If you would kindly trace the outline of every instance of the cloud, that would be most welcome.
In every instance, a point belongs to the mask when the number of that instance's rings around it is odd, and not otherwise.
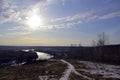
[[[18,20],[22,17],[20,15],[22,14],[21,9],[20,11],[17,7],[17,5],[13,5],[12,2],[12,0],[11,1],[9,0],[1,0],[0,3],[0,24],[8,22],[13,22],[11,21],[15,22],[20,21]]]
[[[83,22],[79,21],[75,21],[77,22],[71,22],[59,24],[52,25],[42,26],[44,27],[41,29],[47,30],[45,29],[50,30],[55,29],[68,28],[72,27]]]
[[[69,27],[73,27],[78,24],[87,23],[87,22],[95,21],[95,20],[98,20],[99,17],[99,15],[96,14],[96,15],[94,11],[83,12],[84,13],[74,14],[75,15],[67,16],[68,17],[56,18],[56,19],[51,19],[51,21],[52,23],[56,23],[59,22],[59,23],[64,23],[64,26],[63,25],[59,25],[59,26],[62,26],[62,27],[66,28],[68,25]],[[57,26],[58,26],[58,25]]]
[[[74,26],[82,23],[87,22],[96,18],[98,16],[93,15],[93,12],[84,12],[86,13],[81,13],[70,16],[60,18],[52,19],[51,18],[51,23],[57,23],[58,22],[62,24],[51,25],[50,28],[50,29],[54,29],[65,28],[74,27]]]
[[[64,23],[65,24],[52,25],[56,27],[55,28],[59,27],[57,28],[61,27],[59,28],[65,28],[69,26],[69,27],[74,26],[77,24],[87,23],[88,22],[95,21],[99,21],[100,20],[113,18],[120,17],[120,11],[110,12],[105,14],[101,14],[95,11],[90,11],[82,13],[71,15],[73,16],[68,16],[60,18],[52,19],[51,18],[51,22],[55,23],[54,22]]]
[[[20,36],[24,36],[22,35],[26,36],[24,35],[29,35],[33,32],[29,31],[23,31],[19,32],[10,32],[3,35],[2,36],[2,37],[7,36],[17,36],[15,35]]]
[[[21,27],[23,29],[25,27],[21,26],[18,26],[14,27],[7,29],[11,31],[14,30],[21,30]]]
[[[109,13],[99,17],[101,19],[108,19],[118,17],[120,17],[120,11],[116,11],[116,12]]]
[[[43,8],[47,7],[47,6],[52,4],[57,1],[53,0],[35,0],[38,2],[33,1],[36,3],[31,5],[30,6],[31,3],[29,3],[30,1],[30,0],[27,2],[25,1],[26,0],[22,1],[24,2],[24,4],[18,5],[17,4],[21,1],[17,0],[16,1],[16,2],[12,0],[0,0],[0,24],[3,23],[11,21],[13,21],[17,22],[15,21],[19,22],[19,20],[24,20],[25,15],[26,17],[26,11],[27,13],[30,9],[31,11],[31,8],[33,8],[37,7],[41,10],[45,10]],[[25,4],[27,3],[29,4],[29,5],[29,6]],[[22,6],[26,6],[24,7],[22,8]],[[20,9],[21,7],[22,9]]]
[[[59,0],[35,0],[34,3],[35,4],[29,3],[31,1],[29,0],[24,1],[26,0],[23,0],[24,3],[20,5],[16,5],[19,3],[19,0],[16,0],[16,3],[15,1],[13,5],[13,0],[0,0],[0,24],[11,21],[12,23],[12,21],[20,25],[21,26],[15,27],[14,27],[8,30],[18,30],[22,29],[20,30],[27,29],[28,27],[28,25],[26,25],[26,17],[27,17],[33,14],[33,13],[42,14],[40,15],[44,14],[44,10],[48,7],[53,4],[55,4],[59,2]],[[53,19],[52,19],[46,24],[39,26],[39,29],[37,30],[48,30],[64,28],[74,27],[76,25],[89,22],[99,20],[108,19],[118,17],[120,17],[120,11],[105,13],[107,14],[100,14],[103,12],[98,12],[94,10],[90,11],[88,11],[80,13],[75,14],[73,15],[69,15],[64,17]],[[65,0],[62,0],[63,5],[65,2]],[[26,7],[19,7],[22,6],[21,5]],[[25,1],[30,1],[27,3],[28,2]],[[26,4],[30,4],[28,5]],[[34,0],[31,0],[32,1]]]
[[[1,10],[0,16],[1,14],[0,19],[0,23],[8,22],[9,21],[13,21],[19,24],[21,24],[21,26],[25,26],[23,27],[14,27],[8,30],[14,30],[21,29],[19,28],[25,29],[26,26],[27,29],[26,21],[26,17],[31,14],[32,15],[35,11],[36,10],[38,14],[42,13],[39,11],[44,9],[44,8],[49,6],[50,5],[58,2],[58,0],[40,0],[40,2],[38,2],[35,4],[31,6],[29,6],[26,8],[18,11],[18,6],[16,5],[9,5],[12,4],[9,0],[9,2],[6,0],[1,0],[2,4],[2,6],[0,6],[2,11]],[[85,22],[89,20],[97,18],[94,16],[95,17],[91,17],[93,16],[92,14],[94,13],[90,12],[84,12],[86,13],[81,13],[70,16],[65,17],[61,18],[53,19],[49,22],[48,21],[49,25],[43,25],[38,28],[42,29],[41,28],[45,30],[47,29],[52,30],[50,29],[55,29],[66,28],[71,27],[75,25],[79,24],[83,22]],[[64,5],[65,0],[62,0],[62,1]],[[58,22],[62,22],[60,23],[58,25]]]
[[[12,15],[13,11],[10,7],[9,4],[9,2],[5,0],[0,0],[0,23],[3,23],[9,20]]]
[[[54,19],[50,20],[53,22],[58,21],[67,21],[65,22],[69,21],[80,20],[82,21],[87,19],[92,16],[93,13],[91,12],[86,12],[84,13],[76,14],[74,15],[61,18]]]
[[[99,12],[98,14],[96,11],[89,11],[87,12],[81,13],[70,16],[59,18],[55,19],[51,19],[51,22],[70,22],[81,21],[82,23],[87,22],[98,20],[104,19],[108,19],[113,18],[120,17],[120,11],[110,12],[105,14],[101,14],[101,16]]]
[[[28,15],[33,15],[31,14],[36,13],[38,14],[42,13],[41,10],[43,10],[50,5],[58,2],[58,0],[40,0],[34,4],[32,5],[27,6],[25,9],[18,9],[21,8],[17,5],[16,4],[17,4],[16,1],[14,5],[13,3],[12,5],[12,1],[5,0],[1,0],[1,4],[0,9],[1,10],[0,17],[0,23],[3,23],[11,21],[12,23],[12,21],[18,24],[20,24],[20,26],[11,28],[7,30],[16,30],[27,29],[28,25],[26,25],[26,17],[28,17]],[[65,28],[70,27],[79,23],[81,22],[79,21],[75,21],[77,22],[73,22],[69,23],[71,22],[67,23],[64,23],[64,22],[60,24],[56,24],[52,25],[51,22],[47,22],[51,24],[49,25],[43,25],[39,27],[39,29],[40,31],[42,27],[43,30],[49,30],[54,29]],[[25,5],[27,4],[22,4],[22,6]],[[64,4],[64,0],[62,1]],[[70,21],[69,19],[68,21]],[[74,17],[75,19],[75,16]],[[72,21],[72,18],[71,19]]]

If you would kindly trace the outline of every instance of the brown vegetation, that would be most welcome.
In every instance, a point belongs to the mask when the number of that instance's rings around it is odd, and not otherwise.
[[[46,76],[46,75],[50,77],[50,78],[54,78],[59,79],[62,75],[65,70],[66,66],[67,65],[57,60],[56,61],[54,60],[50,61],[52,60],[48,61],[42,62],[31,63],[33,64],[28,64],[20,66],[10,66],[2,68],[0,68],[0,80],[39,80],[39,76]]]

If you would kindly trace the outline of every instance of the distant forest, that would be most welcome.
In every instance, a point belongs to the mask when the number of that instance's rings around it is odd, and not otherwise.
[[[37,58],[37,55],[35,53],[31,52],[27,52],[27,53],[20,50],[23,49],[33,49],[33,48],[37,51],[44,52],[54,55],[54,59],[76,59],[90,61],[99,62],[112,64],[116,64],[120,65],[120,45],[103,45],[105,46],[101,46],[85,47],[80,46],[78,47],[71,46],[63,47],[38,47],[40,46],[33,47],[35,46],[31,47],[16,47],[8,46],[10,47],[5,46],[0,47],[0,63],[9,62],[15,60],[19,61],[17,62],[20,63],[25,61],[30,62],[31,62]]]
[[[113,64],[115,64],[120,65],[120,44],[116,45],[108,45],[107,38],[105,34],[106,33],[102,33],[97,36],[99,38],[95,41],[92,41],[92,46],[88,47],[88,46],[85,47],[80,44],[79,45],[79,46],[72,45],[70,46],[0,46],[0,64],[5,63],[3,62],[8,62],[16,60],[18,64],[19,63],[26,61],[29,62],[35,61],[38,56],[33,52],[25,52],[20,50],[25,49],[35,49],[36,51],[50,53],[48,54],[54,55],[54,59],[76,59],[89,61],[98,62]]]
[[[108,63],[113,64],[120,64],[120,47],[119,43],[118,45],[109,45],[109,42],[108,37],[104,32],[97,35],[97,40],[92,40],[92,44],[91,47],[84,47],[80,44],[79,43],[77,47],[75,44],[72,44],[70,48],[70,49],[62,54],[63,56],[64,54],[64,58],[73,59],[77,59],[89,61],[100,62]],[[63,57],[62,55],[61,58]],[[59,56],[58,54],[57,56]]]

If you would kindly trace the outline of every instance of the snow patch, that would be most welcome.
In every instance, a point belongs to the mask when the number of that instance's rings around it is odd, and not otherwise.
[[[88,77],[84,75],[83,75],[76,71],[74,66],[68,62],[64,60],[61,60],[62,62],[67,64],[68,66],[68,70],[67,68],[63,75],[59,80],[69,80],[69,77],[72,72],[79,76],[84,78],[88,80],[95,80],[93,79]]]
[[[85,61],[80,61],[78,62],[82,63],[86,65],[86,69],[79,69],[86,72],[89,72],[91,74],[99,74],[103,76],[103,77],[110,78],[119,78],[120,80],[120,66],[110,65],[104,64],[96,63]]]

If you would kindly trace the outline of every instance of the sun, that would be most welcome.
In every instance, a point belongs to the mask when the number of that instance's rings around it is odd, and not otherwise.
[[[35,14],[31,15],[30,17],[26,17],[27,21],[26,22],[30,29],[35,30],[39,28],[43,23],[42,19],[39,15]]]

